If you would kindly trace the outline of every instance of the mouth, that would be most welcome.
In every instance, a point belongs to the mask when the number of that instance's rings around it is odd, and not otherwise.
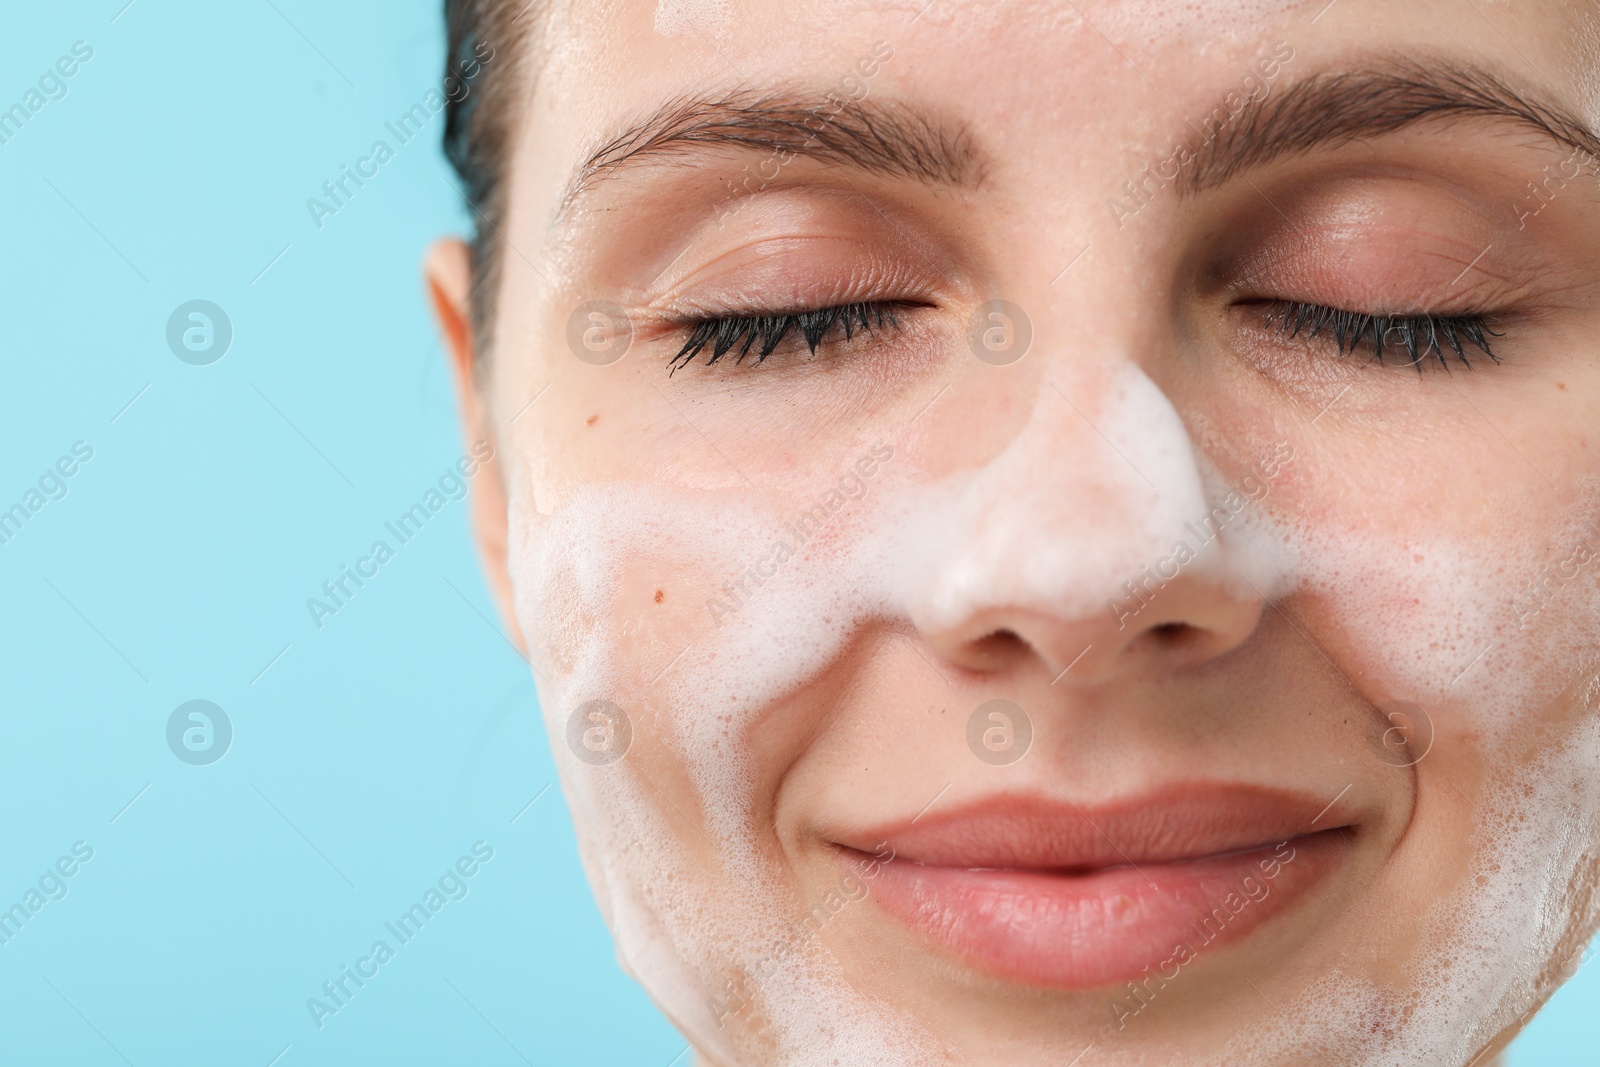
[[[1159,973],[1167,981],[1191,962],[1252,933],[1327,882],[1349,854],[1357,826],[1319,801],[1301,795],[1256,787],[1206,785],[1169,789],[1157,794],[1091,807],[1061,797],[999,796],[955,810],[882,827],[835,842],[840,861],[859,870],[870,869],[869,891],[880,907],[927,940],[995,977],[1053,988],[1083,990]]]

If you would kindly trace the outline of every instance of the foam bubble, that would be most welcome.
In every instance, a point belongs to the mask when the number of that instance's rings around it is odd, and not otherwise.
[[[544,516],[525,485],[512,485],[511,557],[518,616],[540,678],[540,695],[591,878],[626,965],[699,1048],[725,1063],[922,1064],[944,1056],[943,1045],[913,1018],[860,992],[816,938],[796,945],[792,916],[804,910],[757,822],[759,777],[748,739],[788,696],[825,673],[858,626],[875,618],[946,627],[991,603],[1032,604],[1043,610],[1102,610],[1119,582],[1153,560],[1232,491],[1208,456],[1198,453],[1168,399],[1143,374],[1129,368],[1076,415],[1044,387],[1029,420],[1006,449],[976,471],[925,483],[889,460],[869,491],[802,538],[789,502],[750,490],[682,491],[658,484],[590,485]],[[1305,992],[1282,1021],[1237,1040],[1218,1063],[1279,1065],[1295,1055],[1349,1065],[1461,1063],[1548,990],[1539,973],[1574,924],[1583,867],[1600,837],[1600,712],[1590,695],[1583,727],[1529,761],[1510,760],[1481,793],[1474,876],[1433,915],[1410,990],[1381,989],[1359,975],[1335,973]],[[1561,585],[1533,627],[1513,607],[1514,592],[1544,567],[1540,552],[1432,535],[1305,524],[1263,505],[1238,514],[1208,566],[1224,579],[1248,582],[1269,597],[1318,597],[1347,628],[1338,638],[1399,696],[1467,717],[1490,746],[1509,744],[1569,684],[1577,653],[1596,644],[1600,597],[1592,580]],[[636,717],[636,750],[614,766],[590,767],[560,745],[569,709],[589,699],[613,700]],[[621,596],[641,573],[672,566],[728,609],[688,607],[680,628],[631,627]],[[1062,426],[1086,418],[1106,440],[1107,451],[1062,471]],[[750,555],[782,541],[793,551],[751,586]],[[1099,1062],[1137,1062],[1136,1053],[1108,1050]],[[1582,504],[1590,528],[1597,501]]]
[[[663,36],[720,35],[725,29],[731,14],[729,0],[658,0],[654,21],[655,32]]]

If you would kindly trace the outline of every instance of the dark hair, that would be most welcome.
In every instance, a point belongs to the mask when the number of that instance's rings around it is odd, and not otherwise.
[[[480,359],[489,348],[504,237],[502,230],[506,206],[505,177],[527,95],[521,89],[532,75],[524,76],[532,40],[543,17],[544,0],[443,0],[447,33],[446,76],[455,76],[490,50],[494,60],[483,64],[479,83],[459,98],[448,98],[443,143],[444,153],[461,180],[464,197],[475,218],[471,243],[473,275],[470,299],[473,332]]]

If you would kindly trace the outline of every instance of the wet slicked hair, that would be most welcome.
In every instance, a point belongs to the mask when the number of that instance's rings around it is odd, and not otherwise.
[[[466,96],[448,101],[443,139],[444,153],[460,179],[463,194],[475,220],[471,246],[473,266],[470,312],[480,362],[489,349],[504,240],[503,229],[507,199],[506,176],[532,81],[531,60],[545,5],[544,0],[443,0],[447,35],[446,76],[456,76],[466,65],[480,60],[484,49],[492,49],[493,60],[483,64],[481,73]]]

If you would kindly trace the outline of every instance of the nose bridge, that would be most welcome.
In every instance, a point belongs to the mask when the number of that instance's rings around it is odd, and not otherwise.
[[[1070,378],[1057,367],[1040,384],[1028,422],[1001,454],[979,471],[957,498],[941,551],[923,585],[927,596],[915,621],[923,630],[950,631],[1002,609],[1078,619],[1107,611],[1127,581],[1169,552],[1185,521],[1204,513],[1205,499],[1200,472],[1189,436],[1176,410],[1158,386],[1133,363],[1118,360],[1115,364],[1076,368]]]

